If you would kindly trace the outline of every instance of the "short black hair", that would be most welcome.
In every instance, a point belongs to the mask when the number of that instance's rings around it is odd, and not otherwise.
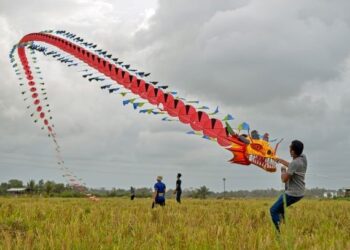
[[[183,175],[180,173],[178,173],[177,176],[179,178]]]
[[[291,147],[290,145],[291,150],[293,150],[296,155],[299,156],[302,154],[304,147],[303,143],[301,141],[297,140],[293,140],[291,143]]]

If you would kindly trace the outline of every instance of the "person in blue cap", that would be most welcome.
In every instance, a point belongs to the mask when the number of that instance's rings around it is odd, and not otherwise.
[[[157,181],[154,186],[153,198],[152,209],[155,205],[159,204],[161,206],[165,206],[165,198],[166,186],[162,181],[162,176],[157,176]]]

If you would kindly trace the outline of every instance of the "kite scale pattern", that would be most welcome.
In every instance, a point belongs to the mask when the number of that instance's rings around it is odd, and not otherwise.
[[[69,32],[61,30],[57,31],[50,30],[26,35],[13,47],[9,55],[13,67],[20,80],[20,84],[24,89],[22,93],[25,101],[29,101],[27,108],[33,111],[31,115],[36,123],[42,124],[42,129],[46,129],[49,137],[52,138],[58,152],[59,164],[64,164],[59,153],[59,147],[53,123],[47,95],[42,77],[36,77],[41,73],[40,68],[35,65],[37,58],[29,56],[39,52],[46,56],[51,56],[69,67],[84,67],[80,71],[83,77],[101,84],[101,89],[108,90],[110,94],[117,93],[129,99],[123,100],[123,105],[132,104],[134,109],[143,108],[138,111],[142,114],[165,115],[162,121],[177,121],[190,126],[192,130],[188,134],[200,135],[204,138],[215,142],[233,153],[233,157],[230,162],[242,165],[255,165],[269,172],[275,172],[277,164],[276,159],[276,152],[280,141],[273,148],[270,144],[276,140],[269,140],[267,132],[263,137],[253,135],[248,124],[244,122],[240,124],[237,129],[232,129],[228,122],[233,119],[233,115],[226,115],[222,120],[214,117],[218,112],[218,108],[212,112],[206,112],[209,108],[205,106],[199,106],[199,102],[178,97],[176,91],[168,91],[168,86],[160,84],[156,81],[146,81],[150,74],[133,69],[127,64],[102,49],[98,49],[96,44],[86,42],[81,38]],[[70,181],[77,187],[81,186],[73,177]],[[15,62],[18,57],[21,63]],[[31,52],[28,57],[27,51]],[[150,108],[145,108],[148,104]],[[132,98],[128,98],[131,94]]]

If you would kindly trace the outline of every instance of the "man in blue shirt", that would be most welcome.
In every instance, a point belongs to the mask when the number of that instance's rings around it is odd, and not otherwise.
[[[159,204],[161,206],[165,206],[165,198],[166,186],[162,181],[162,176],[158,176],[157,179],[157,183],[155,183],[154,188],[153,198],[154,202],[153,201],[152,208],[153,208],[155,204]]]

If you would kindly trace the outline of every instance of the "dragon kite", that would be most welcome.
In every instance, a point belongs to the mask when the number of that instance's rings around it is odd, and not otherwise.
[[[140,113],[167,115],[161,120],[168,121],[176,120],[188,125],[193,129],[187,134],[199,134],[204,138],[211,140],[233,153],[232,163],[247,165],[253,164],[269,172],[275,172],[277,164],[276,159],[276,153],[279,142],[272,148],[267,132],[263,137],[258,135],[256,130],[250,131],[249,125],[245,122],[240,124],[237,129],[232,129],[228,122],[233,119],[233,115],[227,115],[222,120],[212,117],[218,113],[218,107],[213,113],[206,112],[209,108],[205,106],[196,106],[200,102],[178,97],[176,91],[168,91],[168,86],[162,85],[155,81],[146,81],[150,73],[140,72],[102,49],[98,49],[96,44],[88,42],[74,34],[63,30],[54,31],[50,30],[42,32],[27,34],[12,49],[9,55],[12,65],[23,89],[24,100],[29,102],[27,108],[32,110],[31,115],[36,123],[42,124],[42,129],[46,129],[48,133],[55,143],[57,152],[59,152],[56,133],[54,131],[50,107],[43,79],[40,75],[40,68],[34,64],[38,61],[34,53],[39,52],[46,56],[51,56],[69,67],[83,66],[82,75],[86,80],[99,82],[101,89],[107,90],[111,93],[118,93],[124,97],[133,96],[123,101],[123,105],[132,104],[135,110],[149,104],[151,108],[139,109]],[[69,172],[66,176],[73,186],[80,186],[79,181]],[[16,58],[20,59],[20,64],[16,62]],[[58,163],[63,165],[61,158]],[[17,50],[18,57],[14,56]],[[242,131],[246,131],[245,135]]]

